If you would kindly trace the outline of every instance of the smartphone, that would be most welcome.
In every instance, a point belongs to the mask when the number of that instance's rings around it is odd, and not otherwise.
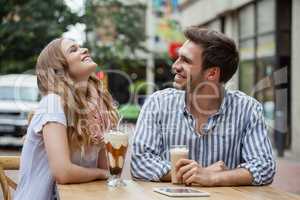
[[[158,193],[166,195],[172,197],[207,197],[211,195],[209,193],[194,189],[195,188],[177,187],[156,187],[152,189],[154,190],[153,191]]]

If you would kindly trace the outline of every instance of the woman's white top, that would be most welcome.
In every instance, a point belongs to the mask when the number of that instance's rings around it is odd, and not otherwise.
[[[21,157],[19,176],[20,177],[17,189],[14,194],[14,200],[48,200],[59,199],[56,195],[56,187],[54,178],[49,167],[48,159],[42,135],[42,129],[45,124],[49,122],[55,122],[67,126],[66,117],[61,102],[60,96],[53,94],[48,94],[42,98],[27,130],[26,138],[23,147]],[[74,152],[71,157],[72,162],[81,166],[94,168],[97,167],[98,154],[99,148],[93,145],[88,151],[86,151],[84,156],[81,155],[81,151]],[[54,132],[51,134],[60,134]]]

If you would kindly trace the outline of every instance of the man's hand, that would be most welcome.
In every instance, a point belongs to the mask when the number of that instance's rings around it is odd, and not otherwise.
[[[212,172],[218,172],[226,170],[228,170],[228,168],[226,167],[224,162],[223,161],[219,161],[215,163],[213,163],[213,164],[206,167],[205,169],[206,169]]]
[[[191,185],[192,183],[196,183],[202,186],[213,186],[215,182],[215,177],[214,175],[218,172],[224,171],[227,170],[227,169],[223,161],[219,161],[205,168],[204,168],[195,161],[186,159],[182,159],[177,162],[176,167],[176,175],[179,180],[182,179],[182,182],[186,184],[187,185]]]

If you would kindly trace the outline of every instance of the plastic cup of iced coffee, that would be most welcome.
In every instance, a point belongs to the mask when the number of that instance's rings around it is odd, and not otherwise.
[[[186,145],[172,145],[170,149],[171,167],[171,182],[174,184],[182,184],[182,180],[178,180],[176,176],[176,171],[175,167],[177,162],[181,159],[188,159],[189,151]]]
[[[117,130],[111,130],[107,132],[106,132],[104,136],[104,139],[106,147],[109,166],[110,176],[107,182],[108,186],[116,187],[121,186],[126,186],[125,182],[121,179],[121,175],[124,163],[128,145],[128,134],[124,132]]]

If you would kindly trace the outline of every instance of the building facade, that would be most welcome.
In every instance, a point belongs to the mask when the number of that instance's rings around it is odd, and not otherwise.
[[[279,156],[283,156],[284,150],[289,149],[294,155],[300,155],[300,146],[296,144],[300,143],[300,128],[296,125],[300,118],[300,96],[298,83],[300,80],[297,76],[300,72],[299,66],[300,64],[299,51],[300,40],[297,36],[300,31],[299,13],[300,13],[300,0],[187,0],[180,4],[181,26],[186,27],[192,25],[197,25],[223,32],[230,37],[234,39],[239,48],[240,56],[240,66],[238,71],[226,87],[242,90],[247,94],[252,96],[262,103],[266,120],[269,130],[271,139],[276,149]]]

